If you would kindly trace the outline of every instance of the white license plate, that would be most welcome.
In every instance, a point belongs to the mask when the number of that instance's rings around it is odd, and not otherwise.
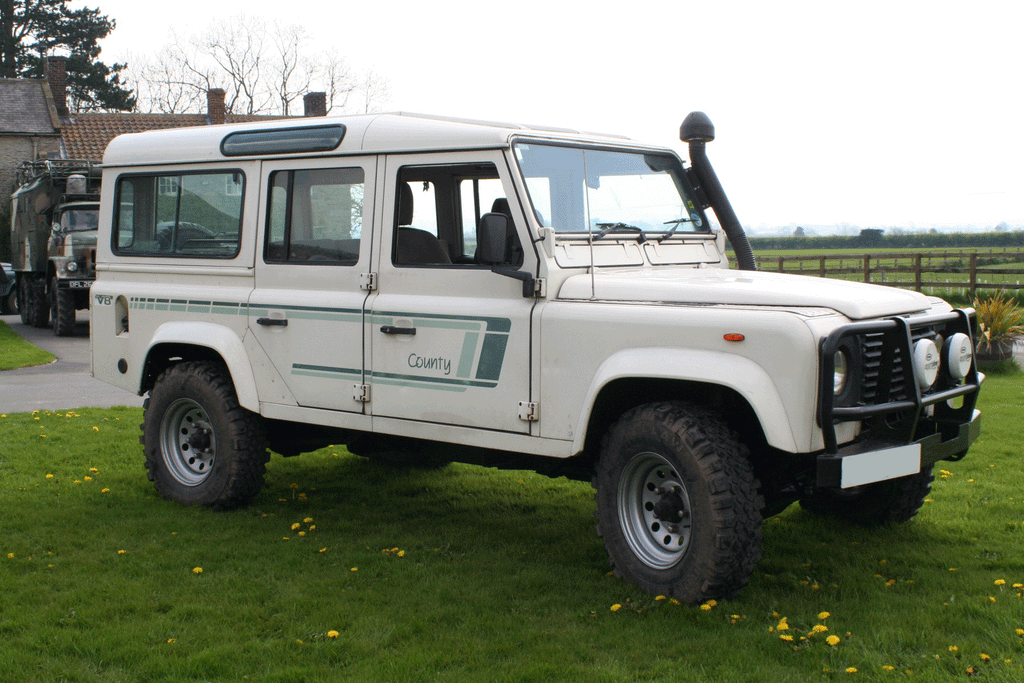
[[[909,445],[852,455],[842,458],[841,488],[845,489],[857,486],[919,473],[921,468],[921,444]]]

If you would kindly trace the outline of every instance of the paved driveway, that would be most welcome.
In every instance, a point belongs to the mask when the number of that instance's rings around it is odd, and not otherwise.
[[[56,411],[82,407],[141,406],[144,398],[94,379],[91,375],[88,311],[79,311],[75,337],[56,337],[50,328],[37,329],[23,324],[18,315],[6,315],[0,317],[15,332],[33,344],[56,355],[58,360],[48,365],[4,371],[0,371],[0,412],[30,412],[36,410]]]

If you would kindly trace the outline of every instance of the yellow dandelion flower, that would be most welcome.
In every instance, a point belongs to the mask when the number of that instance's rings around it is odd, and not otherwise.
[[[172,638],[170,638],[166,641],[168,644],[172,644],[174,643],[176,639]]]
[[[326,547],[319,549],[320,554],[321,553],[326,553],[327,549]]]
[[[288,486],[292,489],[298,489],[299,487],[297,483],[293,483]]]
[[[622,606],[621,604],[615,603],[617,604],[613,604],[610,608],[610,611],[616,612],[620,610]]]
[[[126,554],[126,550],[121,549],[117,551],[118,556],[119,555],[123,555]]]
[[[1024,588],[1024,584],[1018,583],[1014,583],[1012,587],[1015,589],[1017,589]]]
[[[789,629],[789,626],[787,622],[783,619],[784,620],[780,621],[776,628],[780,631],[784,631]]]
[[[45,475],[46,480],[47,479],[53,479],[54,477],[54,475],[49,473]]]
[[[996,598],[992,596],[989,596],[989,601],[994,602],[996,602]]]
[[[890,665],[883,665],[882,668],[886,671],[893,671],[894,669],[894,667]]]
[[[709,611],[713,608],[709,604],[705,603],[700,606],[700,609],[704,611]]]
[[[948,649],[951,652],[958,652],[958,646],[952,645],[953,646],[949,646]]]
[[[86,482],[92,481],[92,477],[91,477],[87,475],[83,477],[83,480]]]
[[[779,638],[784,641],[788,642],[792,642],[793,640],[793,636],[789,635],[780,635]]]
[[[197,566],[192,569],[193,574],[200,574],[204,571],[203,570],[202,568]]]
[[[667,599],[666,596],[662,595],[659,595],[655,597],[656,602],[657,601],[662,601]]]
[[[316,526],[314,525],[310,525],[309,528],[311,531],[316,529]]]
[[[994,585],[999,586],[1005,585],[1006,581],[1003,579],[999,579],[995,580]]]
[[[709,600],[705,603],[712,607],[714,607],[718,604],[716,600],[712,599],[713,600]]]
[[[99,431],[99,430],[98,426],[93,426],[93,428],[92,429],[97,432]]]
[[[1019,636],[1024,636],[1024,629],[1019,628],[1014,632]],[[9,554],[9,557],[13,557],[13,554]]]
[[[821,624],[817,624],[812,628],[812,633],[821,633],[828,632],[828,628]]]
[[[980,658],[984,661],[989,661],[991,658],[988,654],[984,653],[980,653]]]
[[[94,474],[99,472],[98,468],[92,467],[90,469],[89,467],[89,472],[94,473]]]
[[[835,646],[839,644],[841,639],[835,635],[830,635],[825,641],[831,646]]]
[[[298,523],[293,523],[290,528],[293,530],[299,529],[301,525]]]
[[[339,637],[339,632],[335,630],[329,630],[326,634],[328,638],[335,639]]]
[[[672,598],[671,597],[670,602],[671,604],[676,605],[681,605],[681,603],[678,599]]]
[[[313,519],[309,517],[308,517],[303,520],[303,523],[309,524],[309,523],[313,522]]]
[[[355,572],[359,571],[358,570],[358,568],[356,567],[352,567],[350,571]]]
[[[829,612],[825,611],[818,614],[818,618],[822,620],[829,618],[831,616]]]
[[[844,671],[847,673],[857,673],[858,670],[854,667],[849,667]]]
[[[7,558],[10,559],[14,559],[15,555],[13,552],[11,552],[7,554]]]

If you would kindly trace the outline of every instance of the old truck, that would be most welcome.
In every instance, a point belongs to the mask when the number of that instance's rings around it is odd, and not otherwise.
[[[928,495],[934,463],[963,457],[981,430],[975,403],[982,379],[973,360],[975,313],[918,293],[880,286],[757,271],[753,252],[704,152],[715,131],[707,117],[695,112],[681,126],[691,165],[667,148],[563,129],[405,114],[387,114],[159,131],[118,137],[106,148],[91,327],[94,377],[147,397],[140,454],[159,493],[176,502],[225,509],[246,505],[259,494],[270,449],[286,457],[335,443],[358,455],[430,466],[446,459],[566,475],[594,483],[598,526],[614,570],[646,590],[692,603],[732,595],[747,583],[761,552],[761,520],[797,501],[806,509],[866,526],[908,521]],[[739,269],[730,268],[726,240],[732,243]]]
[[[23,163],[18,170],[18,188],[12,195],[11,251],[18,309],[23,323],[37,327],[51,325],[58,337],[74,334],[76,311],[89,308],[88,294],[95,276],[95,256],[99,209],[100,169],[87,160],[42,159]]]

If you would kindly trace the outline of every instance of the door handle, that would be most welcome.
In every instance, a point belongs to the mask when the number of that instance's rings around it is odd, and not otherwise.
[[[398,327],[390,325],[385,325],[380,328],[382,333],[392,335],[407,335],[414,336],[416,333],[416,327]]]
[[[256,322],[261,325],[268,326],[287,326],[289,321],[285,318],[276,318],[262,317],[258,318]]]

